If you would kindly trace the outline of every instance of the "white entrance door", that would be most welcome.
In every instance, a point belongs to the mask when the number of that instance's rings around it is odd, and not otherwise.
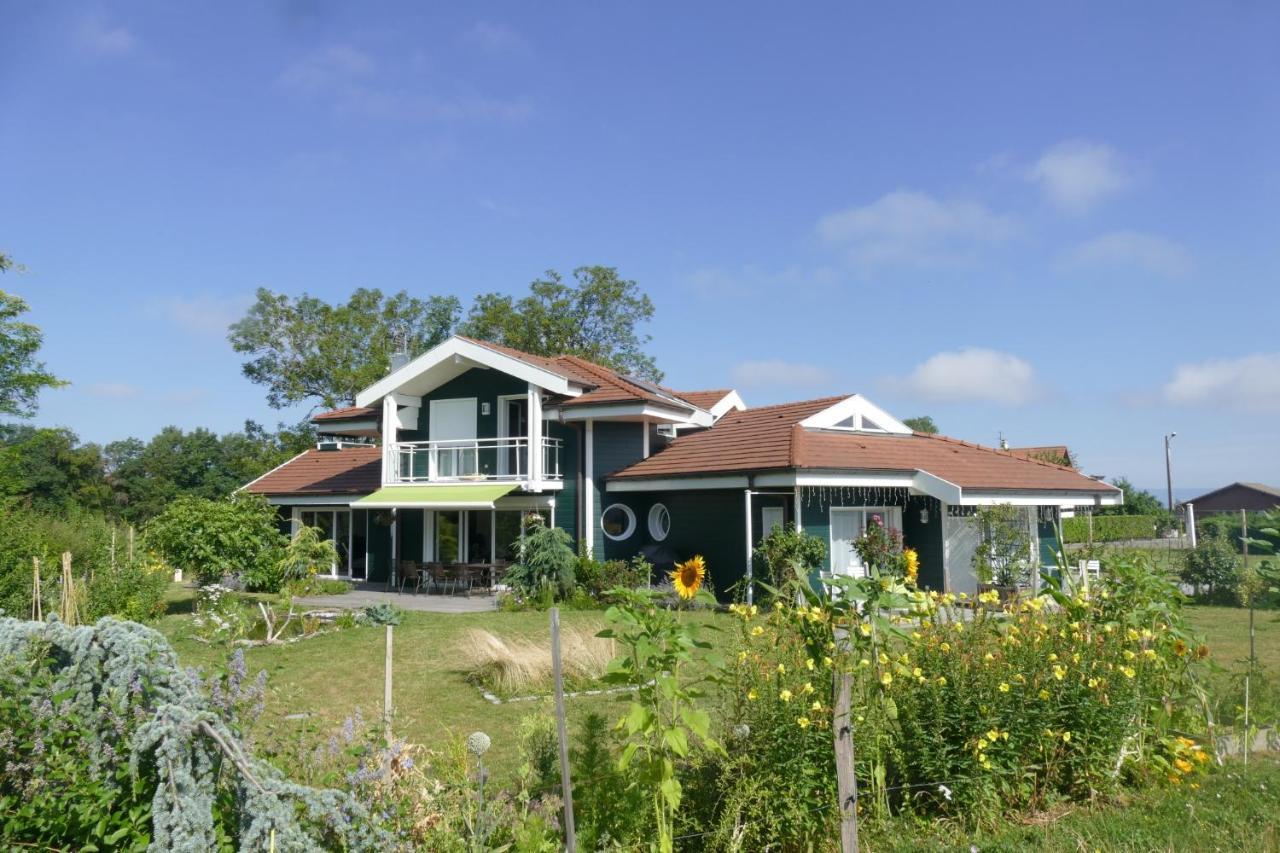
[[[761,508],[761,531],[764,536],[768,536],[775,528],[784,526],[784,511],[783,507],[777,506],[765,506]]]
[[[477,398],[457,399],[431,400],[429,410],[429,437],[432,442],[442,442],[432,445],[430,476],[448,478],[476,474],[477,453],[475,444],[477,424]]]
[[[859,576],[865,575],[865,570],[853,545],[856,539],[860,537],[862,532],[862,510],[852,509],[832,508],[830,512],[831,546],[832,573]]]
[[[981,535],[977,525],[972,517],[951,516],[944,507],[943,512],[944,556],[946,591],[956,593],[964,592],[970,595],[977,594],[977,580],[972,561],[980,542]]]

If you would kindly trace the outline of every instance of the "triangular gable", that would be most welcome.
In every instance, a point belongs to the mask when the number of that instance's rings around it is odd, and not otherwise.
[[[801,421],[799,426],[811,429],[831,429],[888,434],[912,435],[913,430],[905,424],[860,395],[855,394]]]
[[[467,339],[453,336],[357,394],[356,406],[370,406],[389,394],[420,396],[475,367],[490,368],[523,380],[554,394],[575,398],[583,392],[581,386],[565,375]]]

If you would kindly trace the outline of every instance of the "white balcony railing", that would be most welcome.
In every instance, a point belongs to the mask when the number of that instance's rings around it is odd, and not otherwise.
[[[395,445],[395,468],[391,481],[398,483],[416,483],[474,481],[524,481],[532,479],[529,462],[530,439],[522,437],[400,442]],[[544,437],[541,441],[541,471],[537,473],[540,480],[562,480],[560,461],[562,440]]]

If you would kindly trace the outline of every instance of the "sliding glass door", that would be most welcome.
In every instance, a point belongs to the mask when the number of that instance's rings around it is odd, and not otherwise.
[[[328,571],[329,576],[350,575],[352,569],[353,535],[350,510],[345,508],[333,509],[304,509],[300,511],[299,518],[301,525],[318,529],[320,539],[332,542],[338,558]],[[361,546],[361,556],[363,556],[363,544]]]

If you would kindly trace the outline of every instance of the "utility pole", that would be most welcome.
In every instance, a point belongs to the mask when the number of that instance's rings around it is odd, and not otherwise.
[[[1164,447],[1166,459],[1166,469],[1168,509],[1171,514],[1174,510],[1174,504],[1172,480],[1171,465],[1171,440],[1177,435],[1176,431],[1164,436]]]

